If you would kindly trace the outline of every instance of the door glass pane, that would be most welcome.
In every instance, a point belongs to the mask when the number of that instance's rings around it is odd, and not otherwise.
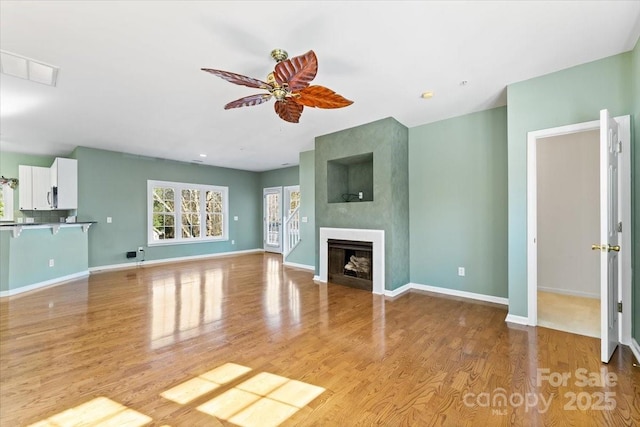
[[[279,194],[266,194],[266,203],[267,211],[266,215],[267,219],[267,229],[266,244],[274,246],[279,246],[280,244],[280,205]]]

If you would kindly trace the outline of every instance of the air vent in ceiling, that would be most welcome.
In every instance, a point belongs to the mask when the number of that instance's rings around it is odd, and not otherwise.
[[[54,66],[3,50],[0,50],[0,72],[9,75],[39,83],[52,86],[56,86],[57,78],[59,67]]]

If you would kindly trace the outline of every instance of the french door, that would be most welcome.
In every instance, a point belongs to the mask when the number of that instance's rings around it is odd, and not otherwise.
[[[269,252],[282,253],[282,187],[273,187],[263,189],[263,210],[264,250]]]

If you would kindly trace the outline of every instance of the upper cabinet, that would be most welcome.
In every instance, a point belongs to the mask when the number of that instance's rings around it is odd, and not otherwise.
[[[43,167],[29,166],[19,165],[19,204],[20,210],[51,210],[51,197],[50,174],[49,168]]]
[[[20,210],[68,210],[77,209],[77,159],[56,158],[51,168],[19,165],[19,202]]]
[[[77,179],[77,160],[64,158],[56,158],[50,169],[51,184],[52,190],[52,209],[68,210],[73,209],[77,209],[78,202],[77,193],[78,180]]]

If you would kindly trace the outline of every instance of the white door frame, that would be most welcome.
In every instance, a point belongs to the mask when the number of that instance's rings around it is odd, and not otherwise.
[[[537,325],[537,218],[537,162],[536,157],[537,139],[600,129],[600,120],[593,121],[528,132],[527,137],[527,255],[528,325],[533,326]],[[620,299],[623,303],[623,310],[620,326],[620,343],[631,346],[631,232],[631,203],[630,116],[614,117],[620,127],[619,131],[621,140],[627,142],[623,145],[619,179],[619,211],[621,215],[623,225],[620,240],[620,246],[624,249],[620,252],[621,258],[620,284],[618,292]]]
[[[266,188],[263,188],[263,248],[265,251],[277,253],[282,253],[283,245],[283,214],[283,191],[282,187],[270,187]],[[268,239],[267,238],[268,229],[267,224],[267,209],[266,196],[269,194],[279,194],[279,210],[280,208],[279,217],[280,224],[279,231],[279,246],[269,245],[267,243]]]

